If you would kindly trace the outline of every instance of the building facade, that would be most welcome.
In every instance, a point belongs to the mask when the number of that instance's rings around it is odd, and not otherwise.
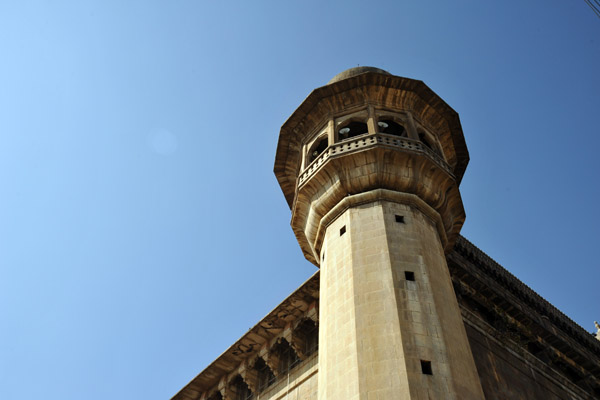
[[[306,258],[321,269],[172,398],[210,400],[289,399],[349,400],[428,399],[600,399],[600,342],[549,304],[459,234],[466,216],[458,187],[470,159],[457,113],[422,82],[397,76],[373,67],[356,67],[338,74],[325,86],[314,90],[281,127],[274,170],[292,214],[292,227]]]

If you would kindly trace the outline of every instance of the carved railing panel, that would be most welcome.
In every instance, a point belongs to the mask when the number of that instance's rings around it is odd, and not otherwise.
[[[323,151],[298,177],[298,187],[302,186],[321,167],[328,159],[345,154],[363,150],[371,147],[382,146],[399,150],[421,153],[425,154],[450,175],[453,175],[451,167],[445,162],[443,158],[425,145],[421,141],[382,133],[378,133],[373,135],[363,135],[333,144]]]

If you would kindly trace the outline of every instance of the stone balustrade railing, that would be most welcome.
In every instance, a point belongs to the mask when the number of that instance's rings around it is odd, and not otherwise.
[[[396,150],[422,153],[426,155],[435,163],[449,174],[453,176],[452,168],[441,157],[420,141],[403,137],[380,133],[374,134],[366,134],[336,143],[330,146],[326,149],[314,160],[309,165],[300,175],[298,179],[297,187],[300,187],[313,176],[316,172],[328,159],[373,147],[380,146],[397,149]]]

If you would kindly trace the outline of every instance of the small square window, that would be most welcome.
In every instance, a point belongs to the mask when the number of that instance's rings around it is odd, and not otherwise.
[[[431,362],[429,361],[421,360],[420,363],[421,363],[422,373],[428,375],[432,375],[432,371]]]
[[[342,236],[346,231],[346,226],[344,225],[340,230],[340,236]]]
[[[414,272],[410,271],[405,271],[405,279],[408,281],[415,281],[415,276]]]
[[[405,223],[404,216],[399,215],[395,215],[395,221],[399,223]]]

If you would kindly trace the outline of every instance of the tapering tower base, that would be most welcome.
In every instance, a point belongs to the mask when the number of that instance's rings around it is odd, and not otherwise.
[[[444,252],[438,236],[439,215],[413,195],[385,191],[346,198],[347,208],[327,227],[321,259],[319,383],[319,399],[484,399],[445,259]],[[365,198],[375,196],[381,199],[363,204]]]

